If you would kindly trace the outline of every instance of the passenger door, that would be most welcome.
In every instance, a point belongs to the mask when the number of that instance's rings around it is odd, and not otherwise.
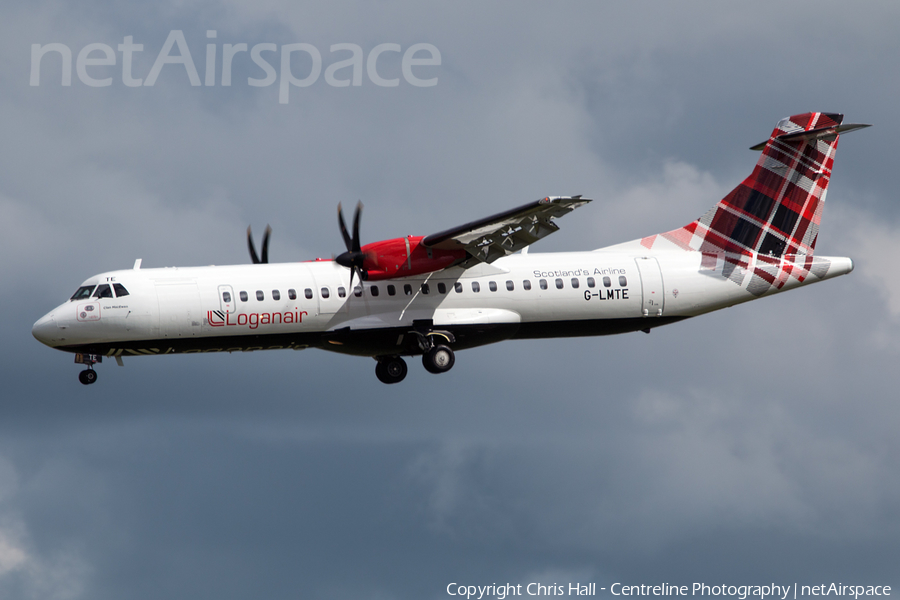
[[[225,314],[233,314],[236,306],[236,301],[232,287],[229,285],[220,285],[218,288],[218,293],[220,306],[220,310]]]
[[[639,257],[635,259],[641,279],[642,299],[642,315],[654,317],[663,315],[664,305],[664,284],[661,271],[657,259],[652,257]]]

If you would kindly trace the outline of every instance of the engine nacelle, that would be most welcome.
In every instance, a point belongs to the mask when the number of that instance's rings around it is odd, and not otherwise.
[[[466,250],[440,250],[427,248],[420,243],[425,236],[409,236],[405,238],[398,238],[371,243],[359,248],[366,256],[363,267],[368,272],[368,280],[374,281],[422,274],[441,270],[465,259],[467,255]]]

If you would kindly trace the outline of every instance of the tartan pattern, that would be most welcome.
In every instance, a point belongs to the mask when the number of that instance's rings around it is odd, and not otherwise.
[[[685,250],[702,252],[701,269],[721,269],[722,276],[742,286],[755,295],[762,295],[772,287],[781,288],[790,276],[802,281],[809,276],[827,273],[827,262],[813,257],[827,188],[831,175],[839,134],[831,132],[804,137],[802,132],[839,126],[844,115],[828,113],[806,113],[781,120],[773,131],[751,175],[702,217],[684,227],[641,240],[642,245],[651,249],[660,236]]]

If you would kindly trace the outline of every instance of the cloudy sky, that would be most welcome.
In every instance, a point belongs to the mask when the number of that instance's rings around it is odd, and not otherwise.
[[[895,2],[615,3],[419,2],[168,1],[145,3],[10,0],[0,5],[0,272],[4,284],[0,416],[0,598],[31,599],[446,598],[446,584],[598,583],[855,584],[900,586],[900,407],[897,399],[900,353],[900,208],[895,191],[900,6]],[[766,138],[779,118],[808,111],[832,111],[875,126],[841,139],[817,250],[856,261],[852,275],[653,331],[610,338],[512,342],[461,352],[451,373],[429,376],[414,360],[404,383],[386,387],[375,380],[373,361],[314,351],[150,358],[100,365],[97,385],[81,386],[71,356],[44,347],[31,337],[31,325],[94,273],[128,267],[139,257],[146,267],[247,263],[244,228],[274,226],[270,255],[279,262],[325,257],[343,249],[334,216],[337,203],[364,202],[363,240],[431,233],[548,195],[583,194],[596,200],[532,251],[587,250],[680,226],[696,218],[748,174],[758,156],[747,148]],[[251,59],[251,50],[307,43],[321,56],[321,75],[307,87],[285,87],[279,51],[263,53],[274,79]],[[326,81],[327,67],[352,55],[332,45],[356,44],[366,57],[382,43],[401,47],[378,58],[376,76],[398,84],[382,87],[363,69],[360,85],[339,87]],[[184,64],[153,65],[172,31],[180,31],[198,72],[197,87]],[[431,44],[441,64],[413,66],[413,75],[437,85],[416,87],[403,74],[402,55],[415,44]],[[71,85],[64,86],[59,52],[45,54],[35,83],[31,45],[61,44],[72,54]],[[224,45],[248,45],[233,57],[231,86],[221,84]],[[301,79],[315,69],[310,53],[291,53],[293,78]],[[129,84],[119,49],[130,35],[134,50]],[[207,43],[216,45],[216,77],[206,86]]]

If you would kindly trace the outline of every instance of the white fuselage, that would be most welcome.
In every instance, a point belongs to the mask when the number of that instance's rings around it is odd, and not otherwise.
[[[589,252],[517,254],[466,269],[452,268],[427,275],[363,283],[349,290],[350,271],[332,261],[225,266],[123,270],[100,274],[85,281],[83,286],[119,283],[128,293],[123,296],[68,300],[35,323],[34,336],[47,345],[72,352],[89,352],[111,356],[315,347],[342,352],[375,356],[417,354],[410,331],[424,327],[457,335],[460,349],[513,337],[558,337],[642,330],[757,298],[741,283],[724,273],[725,260],[704,258],[699,252],[667,251],[646,252],[635,242]],[[816,277],[790,278],[762,294],[775,293],[850,272],[854,268],[849,258],[814,258],[824,265]]]

